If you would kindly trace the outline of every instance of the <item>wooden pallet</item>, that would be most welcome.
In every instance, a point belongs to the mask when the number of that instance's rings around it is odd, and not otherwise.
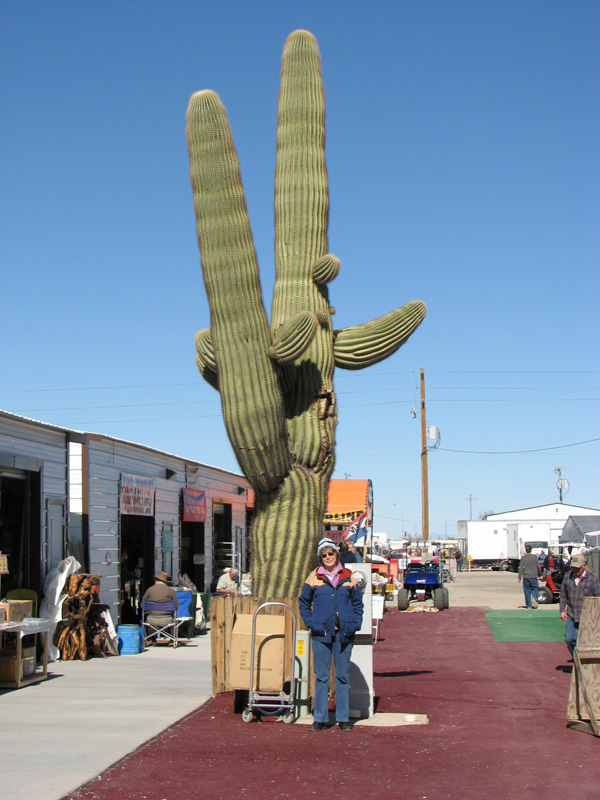
[[[574,667],[571,680],[567,713],[567,726],[600,737],[600,597],[589,597],[584,599],[577,643],[574,653]]]

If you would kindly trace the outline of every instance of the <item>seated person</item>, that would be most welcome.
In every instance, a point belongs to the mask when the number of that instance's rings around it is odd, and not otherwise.
[[[147,589],[142,599],[157,602],[167,602],[173,600],[176,602],[176,608],[178,608],[179,604],[176,592],[169,584],[169,576],[164,572],[160,572],[154,578],[155,584]],[[163,624],[169,621],[173,617],[172,613],[168,612],[164,614],[160,614],[160,612],[149,612],[147,619],[151,624]]]
[[[231,595],[238,595],[238,583],[237,585],[238,570],[234,568],[225,570],[223,575],[219,579],[217,584],[216,591],[218,594]]]

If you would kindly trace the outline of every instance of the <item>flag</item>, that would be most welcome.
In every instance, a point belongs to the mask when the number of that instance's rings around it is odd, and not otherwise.
[[[355,520],[342,534],[342,541],[349,540],[355,543],[366,534],[367,514],[365,510],[362,515]]]

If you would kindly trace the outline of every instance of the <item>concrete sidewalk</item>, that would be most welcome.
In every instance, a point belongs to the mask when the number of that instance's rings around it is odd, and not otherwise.
[[[47,680],[18,690],[0,690],[0,728],[1,800],[58,800],[95,777],[108,767],[202,705],[211,694],[210,633],[196,637],[175,649],[165,646],[153,646],[141,654],[79,661],[49,663]]]

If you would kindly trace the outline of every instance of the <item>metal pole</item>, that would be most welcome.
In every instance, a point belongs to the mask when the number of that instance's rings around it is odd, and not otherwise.
[[[424,369],[421,367],[420,372],[421,404],[421,446],[422,444],[421,457],[422,485],[422,537],[423,541],[428,541],[429,537],[429,520],[428,497],[428,478],[427,455],[427,440],[426,419],[425,396],[425,382]]]
[[[465,499],[469,502],[470,506],[470,521],[472,521],[472,501],[477,499],[475,496],[474,498],[471,494]]]

